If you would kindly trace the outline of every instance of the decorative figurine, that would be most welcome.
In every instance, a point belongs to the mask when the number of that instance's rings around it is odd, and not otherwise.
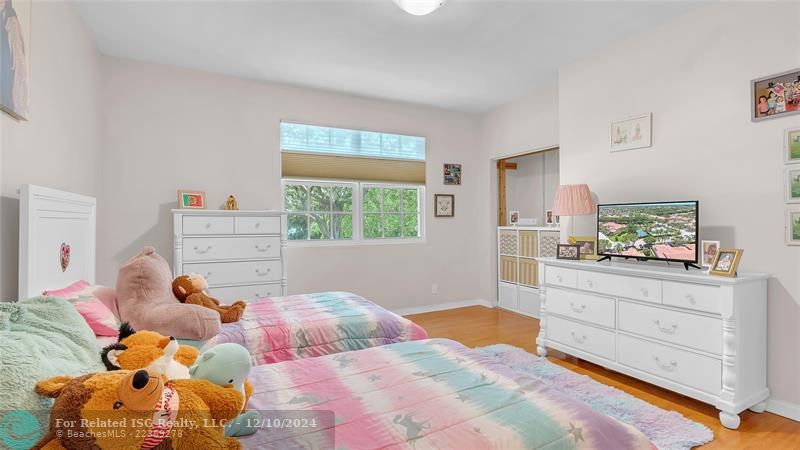
[[[238,203],[235,197],[231,193],[225,203],[225,205],[224,209],[227,210],[239,210]]]

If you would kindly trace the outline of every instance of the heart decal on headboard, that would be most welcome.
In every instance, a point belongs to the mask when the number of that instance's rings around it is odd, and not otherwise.
[[[70,261],[70,254],[71,250],[70,245],[66,244],[67,243],[62,242],[60,248],[60,264],[62,269],[62,273],[66,271],[69,265]]]

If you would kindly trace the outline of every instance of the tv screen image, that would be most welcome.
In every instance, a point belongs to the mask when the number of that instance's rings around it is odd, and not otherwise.
[[[633,204],[610,204],[598,206],[598,255],[628,257],[642,259],[654,259],[693,263],[697,262],[698,201],[693,201],[680,202],[641,203]]]

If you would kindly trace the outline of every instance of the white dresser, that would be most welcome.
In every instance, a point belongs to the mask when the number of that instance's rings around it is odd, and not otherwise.
[[[539,283],[537,258],[556,255],[560,234],[558,228],[552,227],[518,226],[502,226],[497,228],[498,268],[498,306],[519,313],[539,318]]]
[[[286,214],[279,211],[256,211],[192,210],[178,209],[173,211],[174,233],[174,276],[195,272],[205,277],[209,284],[210,294],[225,304],[236,300],[250,300],[267,297],[287,295],[286,252]]]
[[[762,413],[769,395],[766,380],[767,274],[741,274],[736,278],[711,276],[703,272],[619,263],[560,260],[543,257],[540,261],[541,306],[540,333],[537,340],[539,354],[545,356],[549,347],[716,406],[723,425],[734,430],[740,425],[739,413],[747,408]]]

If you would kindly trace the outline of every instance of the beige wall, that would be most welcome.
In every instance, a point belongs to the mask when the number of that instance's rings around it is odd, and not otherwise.
[[[496,234],[498,202],[498,187],[497,172],[494,160],[518,154],[554,148],[558,146],[558,85],[538,90],[515,101],[492,110],[481,117],[481,149],[484,159],[482,163],[489,173],[487,191],[481,200],[489,204],[489,213],[484,219],[484,232],[490,241],[484,270],[489,273],[489,281],[492,302],[497,300],[497,249]],[[550,186],[558,183],[552,179],[554,174],[547,174],[545,185]]]
[[[104,176],[99,211],[99,241],[105,243],[99,254],[98,277],[101,282],[112,283],[119,265],[146,244],[154,245],[167,259],[172,260],[172,219],[169,210],[175,206],[177,188],[205,189],[211,207],[219,207],[230,192],[236,195],[242,209],[281,208],[279,125],[281,119],[316,124],[425,136],[427,140],[426,243],[414,244],[289,248],[289,288],[292,293],[326,290],[347,290],[357,292],[388,308],[397,309],[471,299],[483,299],[491,295],[484,263],[489,247],[484,224],[489,211],[485,196],[489,174],[479,150],[479,128],[476,116],[464,114],[220,76],[198,71],[117,59],[104,58],[105,84],[102,94],[106,122]],[[456,217],[452,219],[433,218],[432,201],[434,193],[456,194]],[[462,186],[442,186],[442,163],[463,163]],[[438,283],[438,295],[431,294],[431,284]]]
[[[723,245],[745,249],[741,270],[770,272],[773,277],[769,282],[768,383],[774,399],[800,405],[800,284],[800,248],[784,245],[785,205],[783,199],[783,163],[781,157],[782,129],[800,125],[800,115],[752,124],[749,118],[749,80],[800,66],[800,29],[797,25],[800,3],[782,3],[779,8],[772,4],[724,4],[701,9],[648,34],[639,36],[560,71],[559,113],[562,183],[588,183],[601,202],[654,201],[696,199],[700,201],[701,238],[721,240]],[[646,112],[653,112],[653,148],[609,154],[609,125],[612,121]],[[753,24],[769,16],[769,32]],[[589,235],[595,223],[576,222]]]
[[[17,299],[19,197],[16,191],[21,184],[31,183],[91,195],[98,194],[100,163],[99,131],[101,123],[98,105],[100,77],[99,56],[91,37],[71,5],[59,2],[34,2],[32,13],[32,33],[29,44],[31,53],[30,84],[31,113],[29,121],[17,121],[4,113],[0,113],[0,126],[2,130],[2,150],[0,156],[0,175],[2,179],[0,205],[0,295],[3,300]]]

